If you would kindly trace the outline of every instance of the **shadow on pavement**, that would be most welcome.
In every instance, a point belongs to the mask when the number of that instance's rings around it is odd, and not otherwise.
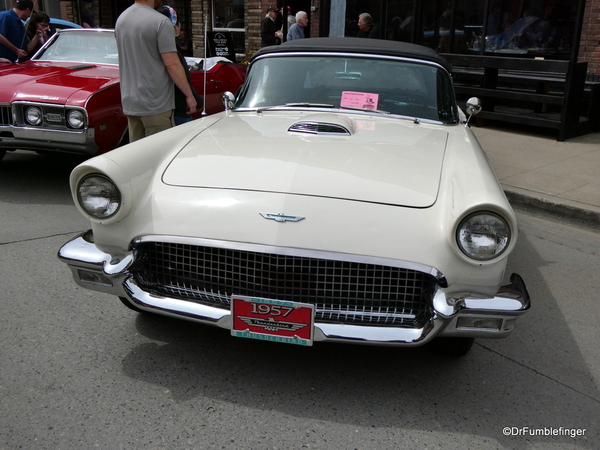
[[[8,152],[0,164],[0,201],[9,203],[32,204],[42,203],[47,204],[72,204],[69,186],[69,176],[74,167],[87,159],[81,156],[57,153],[41,155],[33,152],[18,151]]]

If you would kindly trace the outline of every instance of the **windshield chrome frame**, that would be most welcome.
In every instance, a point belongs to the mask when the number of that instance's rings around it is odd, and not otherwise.
[[[452,89],[454,116],[454,120],[445,122],[445,121],[429,119],[413,116],[400,115],[386,112],[385,114],[368,111],[360,111],[338,107],[329,108],[298,106],[275,105],[271,106],[255,107],[235,107],[230,111],[237,112],[253,112],[262,113],[268,111],[306,111],[307,109],[318,111],[354,114],[373,116],[380,116],[413,121],[416,123],[424,123],[442,125],[455,125],[460,124],[460,114],[457,105],[452,76],[445,67],[435,62],[423,59],[366,53],[330,52],[306,51],[298,52],[279,52],[267,53],[258,56],[251,62],[249,70],[256,62],[267,58],[290,57],[304,56],[311,57],[319,56],[330,57],[337,57],[362,58],[386,60],[406,62],[425,65],[440,69],[449,77],[449,85]]]
[[[115,34],[113,29],[99,28],[69,28],[65,29],[57,30],[36,52],[30,59],[30,61],[35,62],[62,63],[87,63],[97,65],[110,66],[114,66],[118,67],[119,63],[113,63],[103,62],[99,63],[93,62],[86,62],[78,60],[60,60],[39,58],[38,56],[45,52],[61,34],[69,33],[91,33],[112,34],[114,39],[116,40]]]

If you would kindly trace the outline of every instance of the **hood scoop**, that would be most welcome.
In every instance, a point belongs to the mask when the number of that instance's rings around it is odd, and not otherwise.
[[[351,134],[347,128],[339,124],[309,121],[301,121],[295,123],[289,127],[288,131],[320,135],[337,135],[350,136]]]

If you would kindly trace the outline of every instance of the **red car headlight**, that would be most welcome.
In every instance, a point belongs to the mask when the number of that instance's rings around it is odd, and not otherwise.
[[[31,106],[26,109],[25,114],[25,118],[28,124],[35,126],[39,126],[42,123],[43,117],[42,109],[37,106]]]
[[[67,114],[67,122],[70,128],[77,129],[83,128],[85,124],[85,116],[83,112],[79,110],[70,110]]]

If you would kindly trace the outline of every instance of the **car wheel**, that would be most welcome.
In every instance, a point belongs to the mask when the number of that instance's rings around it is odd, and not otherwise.
[[[458,337],[456,338],[436,338],[430,343],[430,347],[434,352],[445,355],[455,357],[460,357],[466,355],[474,344],[474,338],[466,338]]]
[[[123,297],[119,297],[120,301],[128,308],[136,312],[141,313],[145,313],[147,312],[139,308],[134,305],[127,299]]]

